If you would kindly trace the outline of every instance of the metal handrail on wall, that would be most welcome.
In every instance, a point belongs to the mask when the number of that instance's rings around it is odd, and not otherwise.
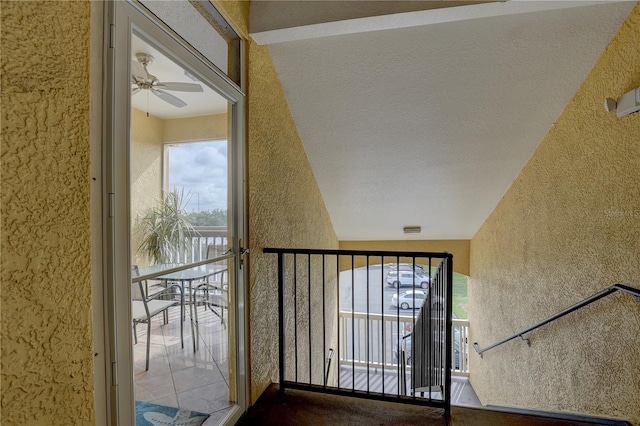
[[[265,248],[262,252],[277,254],[279,358],[279,383],[281,392],[289,388],[364,398],[432,406],[444,409],[446,417],[450,414],[451,396],[452,336],[452,255],[447,253]],[[401,383],[410,376],[393,364],[394,349],[398,350],[399,341],[405,330],[405,316],[398,312],[387,317],[379,312],[380,304],[373,310],[370,305],[375,295],[384,310],[391,284],[400,285],[384,279],[394,264],[398,271],[403,265],[413,271],[424,268],[424,273],[414,273],[413,287],[418,289],[424,285],[425,303],[413,296],[413,306],[420,307],[416,316],[411,316],[413,337],[410,394],[403,393]],[[359,293],[355,293],[356,281],[354,277],[357,263],[366,269],[366,282],[358,281]],[[346,314],[340,305],[343,296],[350,301],[352,305]],[[341,288],[343,273],[350,275],[351,286]],[[356,299],[364,306],[364,313],[358,313],[353,304]],[[331,362],[335,352],[337,362],[337,370]]]
[[[617,291],[621,291],[629,294],[633,296],[640,302],[640,289],[635,288],[620,284],[615,284],[587,298],[582,301],[535,324],[519,331],[510,336],[484,348],[479,348],[478,343],[474,341],[473,346],[476,352],[482,356],[483,353],[516,338],[520,338],[525,341],[530,347],[530,341],[524,335],[538,328],[562,317],[592,303],[609,295]]]

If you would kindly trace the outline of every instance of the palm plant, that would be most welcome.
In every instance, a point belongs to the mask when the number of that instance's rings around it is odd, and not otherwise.
[[[178,261],[177,254],[190,244],[191,238],[196,232],[188,220],[187,215],[183,207],[184,191],[175,189],[168,192],[164,192],[162,198],[155,207],[149,208],[136,221],[137,229],[142,235],[138,251],[145,255],[155,263],[173,263]]]

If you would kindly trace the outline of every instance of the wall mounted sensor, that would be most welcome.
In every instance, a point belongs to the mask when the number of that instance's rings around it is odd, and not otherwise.
[[[606,111],[611,112],[616,111],[617,117],[620,118],[640,111],[640,87],[639,87],[621,96],[616,100],[612,98],[606,98],[604,102],[604,107]]]

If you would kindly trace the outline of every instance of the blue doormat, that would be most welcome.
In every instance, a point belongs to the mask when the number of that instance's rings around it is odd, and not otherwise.
[[[136,413],[136,426],[200,426],[209,416],[208,414],[160,405],[142,401],[136,401],[135,405]]]

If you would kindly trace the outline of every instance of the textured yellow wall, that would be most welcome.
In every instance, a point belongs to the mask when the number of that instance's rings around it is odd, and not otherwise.
[[[90,2],[1,2],[1,80],[2,160],[1,183],[2,319],[1,334],[2,424],[94,424],[91,305],[89,196],[89,52]]]
[[[137,231],[136,220],[143,215],[145,210],[155,206],[161,197],[162,181],[164,120],[152,115],[147,116],[145,112],[132,108],[131,113],[131,164],[130,168],[131,230],[131,242],[132,264],[142,266],[150,264],[152,261],[137,251],[142,237]]]
[[[202,116],[164,120],[163,137],[164,142],[197,141],[220,139],[226,138],[228,134],[228,115],[224,113],[222,114],[206,115]]]
[[[264,247],[339,248],[335,233],[291,114],[267,47],[248,42],[248,90],[248,144],[247,149],[249,185],[249,244],[251,249],[249,289],[250,295],[250,339],[251,397],[254,402],[269,384],[278,380],[277,289],[277,255],[260,253]],[[247,2],[219,2],[218,4],[229,19],[236,24],[241,34],[247,34],[249,8]],[[329,298],[326,304],[337,303]]]
[[[473,340],[484,346],[547,317],[615,283],[622,283],[640,288],[640,113],[619,119],[603,110],[604,97],[617,97],[640,85],[640,5],[637,5],[504,197],[471,241],[471,278],[469,286],[469,316]],[[483,403],[546,410],[583,413],[621,418],[640,425],[640,305],[630,296],[617,295],[606,299],[531,333],[531,349],[518,339],[485,353],[483,360],[473,352],[470,356],[471,381]]]
[[[372,250],[395,251],[450,252],[453,256],[454,271],[469,276],[470,240],[396,240],[394,241],[340,241],[340,249],[349,250]],[[366,265],[364,258],[356,258],[354,263],[356,267],[361,267]],[[440,261],[436,261],[433,265],[437,265]],[[421,263],[417,259],[417,263]]]
[[[131,169],[130,173],[132,219],[134,219],[146,209],[154,205],[161,198],[162,180],[163,150],[164,139],[163,138],[164,120],[151,115],[147,117],[145,112],[132,108],[131,115]],[[134,254],[138,244],[134,244],[131,249]]]
[[[330,219],[290,112],[267,48],[251,43],[249,47],[248,147],[249,203],[249,231],[251,252],[250,275],[251,394],[254,401],[270,383],[277,381],[278,338],[277,331],[277,256],[261,254],[263,247],[338,248],[338,243]],[[326,302],[331,307],[332,299]]]
[[[246,0],[234,1],[236,0],[210,0],[223,15],[227,21],[233,23],[235,29],[243,39],[247,39],[249,32],[250,1]]]

